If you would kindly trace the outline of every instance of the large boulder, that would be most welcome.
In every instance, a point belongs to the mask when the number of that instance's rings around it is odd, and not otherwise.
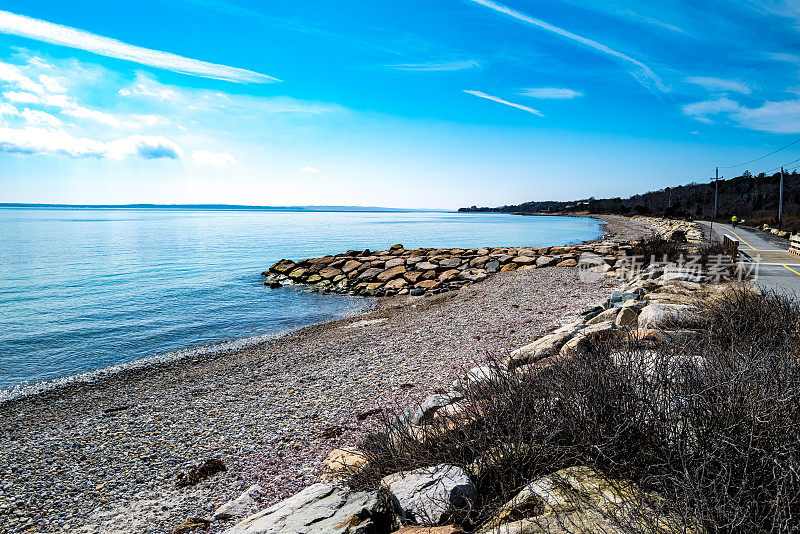
[[[405,520],[428,526],[441,525],[455,509],[466,506],[476,493],[476,488],[465,472],[460,468],[452,465],[442,464],[437,466],[419,469],[404,474],[388,484],[388,490],[396,510]]]
[[[333,449],[323,463],[323,473],[321,477],[321,482],[332,482],[345,479],[364,468],[368,461],[361,451],[352,447],[345,447],[338,449]]]
[[[377,276],[383,272],[383,269],[375,267],[370,267],[362,272],[357,278],[362,281],[367,281],[367,282],[375,280]]]
[[[541,256],[537,258],[535,263],[537,267],[545,267],[557,264],[557,259],[551,256]]]
[[[670,327],[681,321],[686,319],[696,308],[688,305],[652,303],[643,308],[638,317],[638,328],[642,330],[653,329],[661,329]]]
[[[603,476],[588,467],[570,467],[540,478],[525,487],[494,516],[478,530],[479,534],[621,534],[629,532],[680,533],[687,534],[703,532],[690,518],[683,518],[652,507],[660,499],[655,495],[646,495],[634,484],[628,481],[611,479]]]
[[[405,267],[401,265],[397,265],[386,270],[377,275],[377,280],[382,282],[386,282],[393,279],[403,275],[406,271]]]
[[[306,488],[297,494],[245,519],[223,533],[228,534],[382,534],[390,531],[391,517],[391,509],[382,493],[378,491],[353,493],[339,487],[327,484],[318,483]]]
[[[467,281],[475,282],[479,282],[485,280],[488,276],[485,270],[481,269],[474,268],[470,268],[460,272],[460,278]]]

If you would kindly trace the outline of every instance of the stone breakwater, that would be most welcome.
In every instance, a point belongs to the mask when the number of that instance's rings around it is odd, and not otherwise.
[[[702,228],[698,223],[679,220],[658,218],[654,217],[635,216],[631,218],[636,221],[640,221],[647,225],[657,235],[666,239],[672,239],[678,241],[685,241],[692,245],[700,245],[703,241],[703,233]]]
[[[425,248],[409,250],[398,244],[381,251],[349,251],[345,253],[296,261],[282,259],[263,272],[266,286],[276,288],[289,284],[305,284],[315,291],[344,293],[363,296],[418,295],[456,290],[484,280],[495,273],[557,266],[562,267],[574,267],[591,262],[590,268],[598,272],[612,271],[619,257],[633,246],[628,242],[605,241],[601,243],[564,246],[527,247],[489,247],[470,249],[435,249]]]

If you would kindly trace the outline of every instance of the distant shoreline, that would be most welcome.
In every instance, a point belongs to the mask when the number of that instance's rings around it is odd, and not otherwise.
[[[456,213],[455,210],[442,209],[400,208],[364,206],[260,206],[224,204],[80,204],[17,203],[0,203],[0,209],[20,209],[24,208],[39,209],[145,209],[168,210],[245,211],[297,211],[320,212],[389,212],[393,213],[404,212],[433,212]]]

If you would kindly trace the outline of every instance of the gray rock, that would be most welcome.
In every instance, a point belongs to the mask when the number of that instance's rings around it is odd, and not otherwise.
[[[635,299],[637,300],[642,298],[644,294],[644,290],[640,287],[635,290],[623,291],[615,290],[606,302],[606,308],[614,308],[619,307],[628,300]]]
[[[449,394],[436,394],[428,396],[421,404],[417,410],[407,419],[412,425],[421,425],[431,420],[437,410],[455,402],[464,397],[459,393],[453,392]]]
[[[407,473],[387,486],[396,510],[405,520],[428,526],[435,526],[441,524],[455,508],[465,506],[475,496],[476,488],[465,472],[460,467],[443,464],[437,466],[420,469]]]
[[[638,317],[638,329],[658,329],[672,326],[677,322],[687,317],[696,308],[687,305],[667,304],[658,304],[654,303],[648,305],[643,308]]]
[[[479,282],[485,280],[488,276],[485,270],[473,268],[463,270],[459,275],[461,279],[473,282]]]
[[[256,484],[250,487],[237,498],[227,502],[216,509],[212,516],[212,520],[219,520],[245,516],[254,511],[258,504],[252,496],[262,491],[262,487]]]
[[[443,260],[439,262],[440,267],[448,269],[452,269],[456,268],[460,266],[462,262],[462,258],[458,257],[454,257]]]
[[[382,493],[378,491],[352,493],[332,485],[318,483],[306,488],[297,494],[247,518],[228,530],[224,534],[335,534],[376,534],[390,531],[391,511]]]
[[[563,333],[555,333],[547,335],[537,340],[530,344],[513,351],[510,355],[507,367],[510,371],[522,365],[535,362],[550,356],[556,355],[562,347],[571,336],[567,331]]]
[[[541,256],[536,259],[536,267],[545,267],[557,264],[557,259],[551,256]]]
[[[677,281],[697,283],[706,283],[710,281],[709,277],[692,273],[676,271],[667,271],[660,278],[661,282]]]
[[[438,265],[427,261],[423,262],[420,262],[415,265],[415,269],[421,271],[434,270],[438,268]]]
[[[372,267],[374,268],[369,268],[362,272],[358,277],[359,280],[366,281],[371,281],[376,279],[377,275],[382,273],[385,270],[381,268]]]
[[[493,273],[491,274],[498,272],[498,271],[500,267],[500,262],[496,260],[494,260],[486,263],[484,267],[488,274],[489,273]]]
[[[394,267],[401,266],[405,265],[405,259],[403,258],[395,258],[388,260],[385,264],[385,269],[390,269]]]

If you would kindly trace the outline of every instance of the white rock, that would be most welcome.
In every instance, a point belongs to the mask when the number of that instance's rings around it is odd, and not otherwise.
[[[405,520],[428,526],[435,526],[442,523],[456,507],[465,506],[475,494],[476,488],[467,475],[460,467],[443,464],[435,467],[419,469],[405,474],[388,485],[390,495],[396,509]]]
[[[250,487],[237,498],[227,502],[216,509],[212,517],[213,520],[218,520],[244,516],[253,512],[257,505],[253,495],[262,491],[262,487],[256,484]]]

